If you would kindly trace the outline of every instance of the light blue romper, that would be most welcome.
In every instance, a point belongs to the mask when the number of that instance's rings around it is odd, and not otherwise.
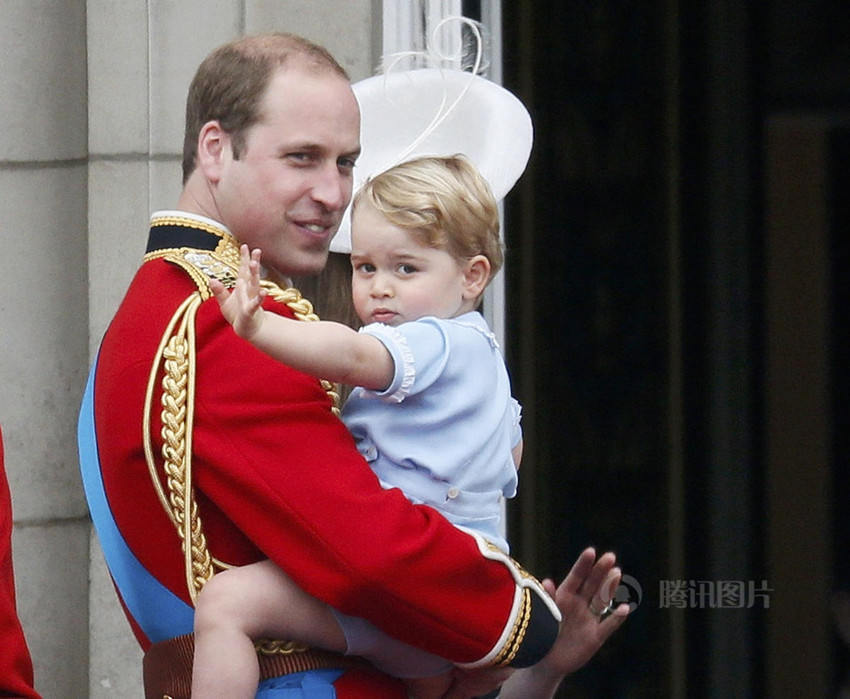
[[[395,375],[389,387],[382,393],[355,387],[341,414],[356,443],[385,488],[400,488],[413,503],[431,505],[456,525],[476,530],[506,553],[509,547],[501,532],[502,497],[509,498],[516,494],[517,472],[510,450],[521,441],[520,406],[512,397],[509,378],[497,340],[479,312],[471,312],[452,319],[424,318],[393,327],[375,323],[360,329],[382,341],[394,359]],[[414,648],[409,655],[396,648],[386,654],[393,662],[383,662],[372,656],[375,648],[394,641],[370,624],[335,611],[349,644],[348,653],[366,656],[383,670],[397,677],[435,675],[451,667],[444,661]]]

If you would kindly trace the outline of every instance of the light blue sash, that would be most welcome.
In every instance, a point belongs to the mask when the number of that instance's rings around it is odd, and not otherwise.
[[[141,564],[128,547],[116,524],[106,497],[100,466],[94,417],[94,383],[97,364],[96,358],[88,379],[81,407],[78,424],[78,449],[84,489],[90,512],[109,571],[129,612],[147,637],[154,643],[193,631],[194,610],[155,579]]]

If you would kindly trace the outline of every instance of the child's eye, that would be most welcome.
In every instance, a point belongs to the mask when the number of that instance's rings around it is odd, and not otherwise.
[[[403,264],[398,267],[399,273],[406,275],[414,274],[418,270],[415,266],[411,264]]]

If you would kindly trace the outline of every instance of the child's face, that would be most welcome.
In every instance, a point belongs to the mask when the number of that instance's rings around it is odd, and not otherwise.
[[[450,253],[426,246],[412,233],[387,221],[370,203],[361,200],[352,219],[352,291],[355,310],[363,323],[378,322],[393,326],[427,316],[451,318],[474,309],[474,299],[467,298],[469,291],[464,267]]]

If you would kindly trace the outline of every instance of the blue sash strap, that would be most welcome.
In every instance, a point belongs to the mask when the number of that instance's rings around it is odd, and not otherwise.
[[[141,564],[128,547],[116,524],[106,497],[100,466],[94,417],[94,382],[97,364],[96,358],[88,379],[81,407],[78,425],[78,448],[84,489],[90,512],[109,571],[129,612],[146,636],[154,643],[193,631],[194,610],[154,578]]]
[[[256,695],[256,699],[336,699],[337,695],[333,683],[343,674],[343,670],[328,669],[326,670],[313,670],[269,679],[261,682]]]

